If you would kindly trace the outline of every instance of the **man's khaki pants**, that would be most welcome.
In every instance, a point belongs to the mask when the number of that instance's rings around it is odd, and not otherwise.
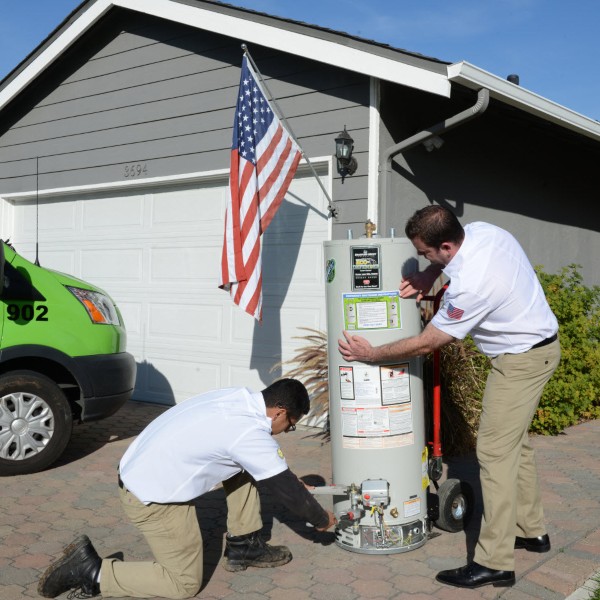
[[[475,562],[492,569],[514,571],[514,537],[536,537],[546,533],[533,449],[529,441],[528,430],[536,410],[545,385],[558,365],[560,358],[560,344],[556,341],[548,345],[520,354],[504,354],[492,359],[492,369],[487,380],[478,435],[477,448],[484,507],[481,530],[474,557]]]
[[[103,597],[142,597],[189,598],[195,596],[201,587],[203,570],[203,543],[195,508],[192,503],[143,505],[128,489],[122,488],[120,492],[121,501],[125,512],[130,520],[144,535],[155,558],[155,562],[123,562],[113,559],[102,560],[100,588]],[[262,529],[262,524],[258,492],[253,480],[243,472],[222,483],[226,493],[228,511],[227,522],[228,532],[236,537]]]

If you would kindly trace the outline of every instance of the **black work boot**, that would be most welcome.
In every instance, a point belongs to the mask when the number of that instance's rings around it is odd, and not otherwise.
[[[227,533],[226,540],[225,559],[222,566],[228,571],[233,572],[245,570],[250,566],[262,568],[267,568],[281,566],[291,561],[292,555],[289,549],[285,546],[271,546],[262,540],[257,532],[241,536],[231,536]]]
[[[64,549],[63,556],[48,567],[38,583],[38,592],[42,597],[54,598],[67,591],[76,588],[80,588],[82,593],[81,597],[91,598],[100,594],[99,585],[96,581],[101,565],[101,560],[89,539],[86,535],[82,535]]]

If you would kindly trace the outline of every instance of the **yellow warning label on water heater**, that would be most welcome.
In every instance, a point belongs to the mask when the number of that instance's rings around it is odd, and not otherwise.
[[[428,473],[428,450],[427,446],[423,449],[422,456],[422,489],[424,490],[429,487],[430,481]]]

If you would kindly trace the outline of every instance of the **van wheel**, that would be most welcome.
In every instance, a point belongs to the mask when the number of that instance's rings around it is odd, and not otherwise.
[[[28,370],[20,370],[0,376],[0,476],[33,473],[47,468],[61,455],[69,441],[72,430],[72,413],[68,402],[63,392],[52,380],[45,376]]]

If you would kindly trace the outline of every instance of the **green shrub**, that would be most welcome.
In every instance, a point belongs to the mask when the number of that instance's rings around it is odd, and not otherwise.
[[[578,270],[579,265],[572,264],[553,275],[546,274],[538,267],[537,272],[549,303],[559,322],[559,333],[562,356],[560,364],[545,389],[531,427],[532,432],[544,434],[557,434],[567,427],[584,420],[600,418],[600,286],[586,287]]]

